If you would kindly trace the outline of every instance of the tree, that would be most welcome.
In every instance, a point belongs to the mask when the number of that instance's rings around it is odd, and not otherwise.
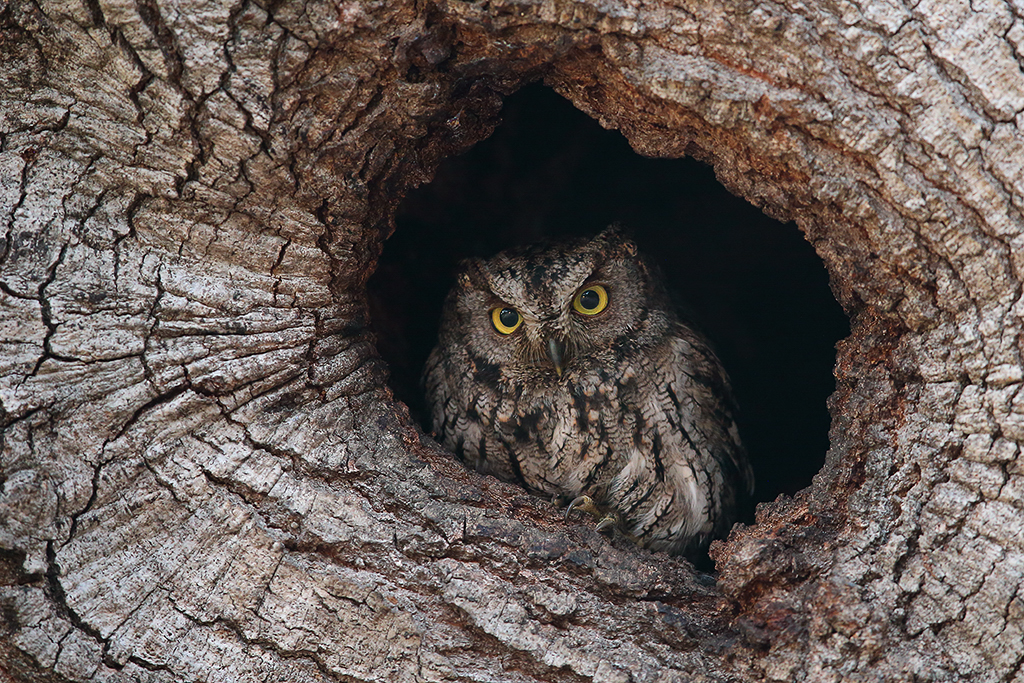
[[[497,680],[594,681],[919,679],[1024,681],[1024,503],[1021,301],[1024,182],[1024,12],[1004,3],[631,3],[608,0],[251,3],[183,2],[175,4],[10,0],[0,4],[0,216],[2,491],[0,498],[0,662],[14,680]],[[802,495],[761,506],[757,522],[713,549],[720,573],[714,586],[684,562],[610,543],[517,488],[471,474],[416,429],[389,392],[366,320],[364,287],[405,189],[427,180],[438,162],[490,134],[503,96],[538,77],[649,156],[692,155],[710,162],[726,187],[775,216],[795,220],[820,254],[853,330],[839,350],[827,465]]]

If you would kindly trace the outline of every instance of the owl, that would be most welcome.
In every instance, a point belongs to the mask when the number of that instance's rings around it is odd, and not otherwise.
[[[599,518],[598,528],[614,527],[643,547],[675,554],[692,551],[729,530],[741,501],[752,492],[753,478],[737,428],[728,376],[706,340],[678,318],[659,275],[615,225],[595,237],[507,250],[487,260],[475,259],[464,262],[444,305],[437,345],[425,366],[424,381],[433,429],[439,440],[475,469],[569,504]]]

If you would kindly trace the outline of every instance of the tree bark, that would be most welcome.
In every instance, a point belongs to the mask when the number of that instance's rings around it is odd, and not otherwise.
[[[1024,7],[995,2],[729,3],[599,0],[288,3],[0,0],[0,417],[3,427],[0,457],[0,667],[16,680],[560,681],[921,680],[1024,681],[1024,404],[1021,347],[1024,265]],[[405,189],[427,181],[438,162],[490,134],[505,94],[538,77],[651,157],[693,155],[711,163],[725,186],[776,217],[795,220],[819,253],[853,328],[837,357],[831,445],[825,468],[801,495],[761,506],[757,522],[716,547],[717,585],[683,562],[605,540],[515,487],[470,473],[419,431],[391,394],[367,324],[364,287]]]

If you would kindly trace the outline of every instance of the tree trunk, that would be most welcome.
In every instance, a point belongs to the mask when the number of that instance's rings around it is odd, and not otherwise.
[[[1024,7],[993,2],[731,3],[603,0],[259,3],[0,0],[0,417],[3,427],[0,466],[0,667],[16,680],[545,681],[935,680],[1024,681],[1024,480],[1021,340],[1024,268]],[[776,217],[796,220],[823,260],[853,329],[839,349],[827,466],[801,495],[761,506],[757,522],[716,546],[717,586],[683,562],[606,540],[521,490],[469,472],[418,430],[390,393],[367,326],[364,289],[404,191],[427,180],[438,162],[490,134],[503,96],[538,77],[651,157],[692,155],[712,163],[725,186]]]

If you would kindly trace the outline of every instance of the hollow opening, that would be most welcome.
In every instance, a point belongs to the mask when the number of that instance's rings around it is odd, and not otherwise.
[[[548,88],[532,84],[506,99],[496,133],[463,155],[444,161],[432,182],[409,193],[397,211],[395,234],[388,240],[368,286],[379,351],[392,368],[391,387],[422,424],[425,416],[419,375],[436,339],[442,304],[459,260],[471,256],[489,256],[508,247],[548,238],[595,234],[615,220],[624,224],[647,255],[661,265],[669,286],[690,318],[711,339],[731,378],[740,410],[740,426],[756,476],[755,503],[802,490],[821,467],[828,447],[829,417],[825,401],[834,388],[835,342],[849,334],[849,321],[831,293],[823,264],[795,225],[779,223],[725,189],[708,166],[693,159],[651,159],[636,154],[619,132],[606,130]]]

